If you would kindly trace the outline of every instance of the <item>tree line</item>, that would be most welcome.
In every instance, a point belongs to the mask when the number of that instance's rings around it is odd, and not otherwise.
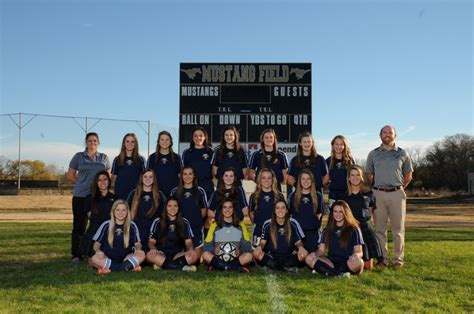
[[[453,191],[468,191],[468,172],[474,172],[474,136],[466,134],[456,134],[451,136],[447,136],[442,140],[435,143],[423,152],[420,147],[411,148],[407,149],[412,157],[414,166],[414,177],[410,186],[413,188],[438,189],[447,189]]]
[[[60,169],[54,164],[47,164],[40,160],[22,160],[20,166],[18,161],[19,160],[11,160],[5,157],[0,156],[0,179],[7,180],[14,180],[18,178],[18,168],[20,167],[20,174],[22,179],[27,180],[61,180],[64,175]]]

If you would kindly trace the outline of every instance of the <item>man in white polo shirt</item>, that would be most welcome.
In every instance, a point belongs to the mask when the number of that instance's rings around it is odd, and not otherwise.
[[[406,205],[406,195],[404,189],[412,179],[413,168],[411,158],[407,152],[395,144],[396,134],[394,127],[387,125],[380,130],[381,145],[370,152],[367,158],[366,171],[368,180],[373,183],[373,190],[376,201],[376,208],[374,215],[376,234],[382,247],[384,261],[376,265],[381,269],[388,265],[387,234],[387,226],[389,218],[392,228],[392,234],[394,243],[392,265],[395,269],[403,266],[404,260],[405,225]]]

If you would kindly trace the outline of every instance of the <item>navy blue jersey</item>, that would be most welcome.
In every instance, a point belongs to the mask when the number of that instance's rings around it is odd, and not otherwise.
[[[129,242],[127,247],[124,247],[124,226],[116,224],[114,232],[113,246],[111,247],[108,241],[108,233],[111,221],[109,220],[101,225],[93,237],[93,240],[101,244],[100,250],[101,249],[107,257],[114,261],[122,262],[125,257],[129,254],[133,252],[133,247],[135,243],[140,242],[140,236],[139,231],[135,223],[132,222],[130,226]]]
[[[284,152],[280,151],[277,152],[277,157],[275,161],[273,161],[273,156],[272,152],[265,151],[265,154],[262,150],[258,150],[252,154],[249,164],[249,167],[255,171],[257,176],[261,169],[266,168],[270,168],[275,173],[277,181],[282,184],[283,180],[283,170],[288,169],[288,162],[286,154]]]
[[[162,192],[160,190],[160,197],[159,206],[155,214],[151,217],[147,217],[146,215],[153,203],[153,192],[144,192],[142,193],[140,201],[138,205],[136,214],[134,218],[134,221],[137,225],[139,229],[141,237],[141,241],[145,249],[147,248],[150,227],[154,219],[161,216],[164,206],[166,199]],[[132,190],[128,197],[127,201],[131,209],[132,203],[134,198],[135,190]]]
[[[347,190],[347,168],[344,164],[342,159],[335,159],[332,168],[329,169],[329,176],[331,181],[329,187],[328,186],[329,192],[329,198],[337,200],[337,199],[341,198],[337,196],[344,194]],[[326,159],[326,163],[329,168],[331,161],[331,157]],[[354,160],[352,160],[352,164],[355,164]]]
[[[207,199],[206,194],[203,188],[199,187],[195,189],[189,189],[183,188],[182,192],[180,196],[176,195],[177,193],[177,188],[174,188],[170,194],[178,197],[180,206],[182,213],[183,217],[187,219],[191,226],[192,230],[200,230],[203,226],[204,222],[203,218],[201,214],[201,208],[207,208]]]
[[[255,229],[261,229],[263,226],[263,224],[266,220],[271,219],[274,208],[274,205],[277,200],[285,200],[283,195],[280,191],[275,200],[274,192],[265,192],[261,191],[257,204],[256,198],[256,194],[254,193],[250,196],[249,203],[249,211],[254,214],[254,219]],[[259,232],[257,233],[254,232],[254,234],[259,234]]]
[[[206,190],[206,195],[209,199],[214,190],[214,186],[212,180],[212,166],[211,162],[214,152],[211,147],[197,148],[193,147],[185,150],[182,155],[183,161],[184,166],[191,166],[194,170],[198,179],[198,185]]]
[[[271,238],[271,219],[267,220],[264,224],[262,230],[262,234],[261,239],[267,241],[264,248],[264,251],[273,255],[287,255],[291,253],[296,250],[296,242],[303,239],[305,237],[304,233],[299,224],[295,219],[290,218],[291,235],[289,244],[287,240],[287,235],[285,231],[284,225],[277,225],[277,236],[276,240],[277,244],[276,249]]]
[[[150,233],[149,238],[156,240],[156,248],[160,251],[165,252],[174,252],[175,254],[179,252],[185,251],[186,247],[184,241],[192,238],[193,234],[189,223],[187,219],[183,218],[183,225],[184,229],[183,231],[184,239],[181,241],[179,241],[177,231],[176,221],[167,220],[168,230],[165,243],[161,243],[160,238],[159,240],[161,229],[160,218],[156,218],[153,222],[150,229]]]
[[[138,162],[135,162],[132,157],[125,157],[123,165],[119,166],[119,158],[118,156],[113,160],[112,169],[112,174],[117,176],[115,183],[115,193],[118,199],[126,199],[131,191],[136,188],[139,178],[141,174],[145,168],[145,159],[141,156],[139,156]]]
[[[322,194],[317,190],[317,203],[318,201],[317,209],[315,214],[313,210],[313,204],[311,194],[302,194],[300,204],[298,208],[295,207],[295,201],[294,203],[295,196],[294,192],[289,195],[288,200],[288,204],[291,216],[298,221],[304,231],[317,230],[320,228],[320,221],[316,215],[317,214],[322,214],[323,208],[323,203]]]
[[[298,177],[302,169],[310,169],[315,179],[315,184],[317,191],[323,188],[322,178],[328,174],[328,168],[325,159],[321,155],[317,155],[313,161],[313,163],[310,156],[304,156],[304,167],[301,168],[297,166],[297,156],[293,157],[290,163],[289,174],[295,178],[295,180],[298,180]]]
[[[230,190],[226,190],[225,193],[223,200],[229,198],[234,200],[236,208],[234,208],[240,220],[244,220],[243,208],[248,207],[248,203],[247,202],[245,193],[242,187],[238,187],[236,195],[230,195]],[[217,191],[215,191],[212,195],[210,201],[209,199],[209,204],[208,208],[213,211],[221,210],[222,205],[218,198]]]
[[[233,167],[236,171],[239,181],[243,179],[243,174],[242,169],[248,168],[247,156],[243,148],[241,146],[240,150],[240,160],[237,156],[237,149],[229,149],[225,146],[222,153],[220,150],[220,146],[216,147],[214,155],[211,162],[213,166],[219,167],[218,168],[216,176],[220,180],[225,169],[229,167]],[[222,161],[220,160],[222,156]]]
[[[331,235],[331,239],[329,245],[328,251],[328,255],[329,259],[337,261],[347,261],[352,254],[354,250],[354,246],[363,245],[364,243],[363,239],[360,233],[357,229],[353,229],[352,232],[350,241],[348,243],[346,248],[342,248],[339,242],[339,238],[341,234],[342,228],[337,228],[333,234]],[[325,241],[325,237],[326,231],[321,234],[319,243],[323,243]]]
[[[171,190],[179,184],[179,174],[181,170],[182,166],[182,162],[180,157],[177,153],[173,153],[173,159],[171,154],[164,155],[160,154],[153,153],[149,158],[147,167],[152,169],[155,171],[158,183],[159,188],[167,198],[170,196]]]
[[[105,221],[110,219],[110,215],[111,209],[113,204],[116,199],[116,197],[113,193],[109,192],[103,198],[102,195],[99,199],[98,206],[95,211],[92,211],[92,195],[87,195],[85,202],[85,208],[86,212],[90,212],[90,218],[89,216],[90,223],[96,225],[97,227]]]
[[[371,214],[370,207],[375,208],[375,201],[372,191],[367,193],[362,193],[352,194],[348,195],[347,192],[342,199],[347,202],[351,210],[354,217],[360,222],[370,221]]]

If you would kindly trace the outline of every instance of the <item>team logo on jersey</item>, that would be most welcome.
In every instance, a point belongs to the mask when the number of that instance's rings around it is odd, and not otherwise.
[[[304,197],[300,200],[305,204],[311,203],[310,202],[311,200],[307,197]]]
[[[225,198],[227,198],[231,195],[229,194],[231,193],[227,192],[224,194]]]
[[[184,195],[185,198],[190,198],[192,195],[192,193],[190,192],[185,192]]]
[[[304,162],[305,166],[309,166],[310,164],[310,159],[308,159],[304,160]]]
[[[339,238],[341,236],[342,230],[343,229],[338,229],[335,231],[335,235]]]
[[[133,164],[133,160],[130,159],[125,162],[128,166],[131,166]]]
[[[210,155],[206,153],[202,154],[202,159],[204,160],[208,160],[210,157]]]
[[[165,158],[161,158],[160,160],[161,164],[165,164],[169,161]]]
[[[342,162],[338,162],[335,164],[336,168],[340,169],[344,167],[343,166]]]
[[[267,203],[269,203],[271,199],[271,197],[267,195],[263,197],[264,201]]]
[[[228,159],[233,158],[234,154],[233,152],[227,152],[227,157],[230,158]]]
[[[122,235],[123,231],[122,229],[116,229],[115,232],[115,234],[119,236]]]
[[[170,224],[169,229],[171,232],[175,232],[176,227],[175,224]]]
[[[272,155],[265,155],[266,160],[269,161],[272,159]]]
[[[149,202],[151,200],[151,196],[147,195],[146,194],[143,198],[143,199],[145,202]]]
[[[285,233],[285,229],[282,227],[281,226],[278,230],[278,232],[280,235],[284,235]]]

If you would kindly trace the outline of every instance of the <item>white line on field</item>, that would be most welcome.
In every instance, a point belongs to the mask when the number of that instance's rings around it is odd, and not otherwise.
[[[265,277],[266,283],[268,291],[270,296],[270,300],[272,307],[272,313],[283,313],[287,312],[287,307],[284,301],[284,299],[283,295],[280,291],[280,288],[275,275],[274,274],[270,274],[266,276]]]

